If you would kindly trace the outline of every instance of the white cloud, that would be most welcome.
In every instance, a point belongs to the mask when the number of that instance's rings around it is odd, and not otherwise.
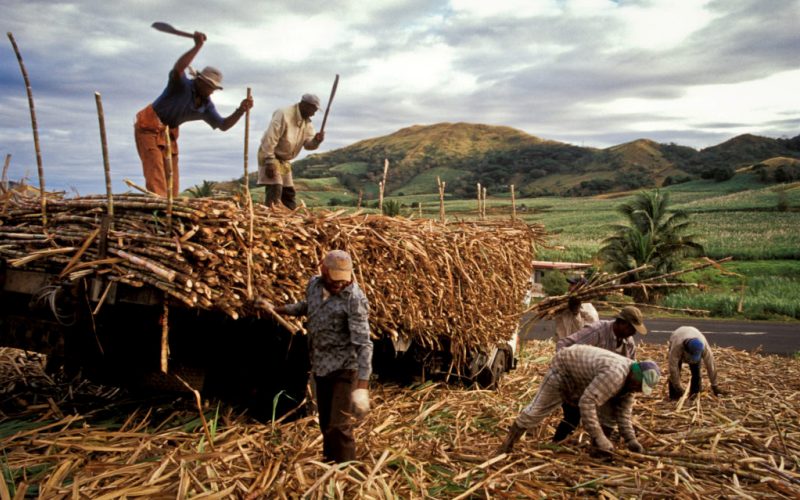
[[[652,50],[668,50],[678,45],[684,41],[692,34],[705,27],[719,15],[708,10],[709,0],[653,0],[646,3],[620,7],[616,15],[624,27],[617,41],[617,50],[637,48]]]
[[[600,104],[592,104],[587,106],[593,113],[607,115],[649,116],[653,118],[631,121],[627,126],[627,130],[656,130],[660,128],[671,128],[677,130],[689,130],[702,127],[712,132],[745,133],[759,127],[759,123],[767,123],[785,118],[788,110],[796,119],[800,119],[800,95],[797,91],[800,86],[800,70],[783,72],[760,79],[733,84],[692,86],[685,89],[685,95],[672,99],[623,98]],[[742,124],[736,127],[723,127],[723,124]]]

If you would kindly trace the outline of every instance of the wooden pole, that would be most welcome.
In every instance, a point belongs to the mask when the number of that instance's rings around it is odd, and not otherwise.
[[[245,117],[244,154],[244,187],[245,201],[249,216],[248,219],[248,243],[246,259],[247,275],[247,296],[251,301],[253,297],[252,274],[253,260],[252,256],[254,224],[254,209],[249,187],[248,159],[250,118],[250,109],[247,109]],[[251,99],[251,88],[247,87],[247,99]]]
[[[423,214],[422,206],[422,202],[420,200],[418,203],[419,217],[422,218]]]
[[[446,222],[445,218],[444,197],[446,182],[441,181],[440,177],[437,175],[437,182],[439,194],[440,206],[439,208],[440,222],[444,223]]]
[[[512,208],[512,220],[516,220],[516,214],[515,193],[515,188],[514,184],[511,184],[510,187],[511,200]]]
[[[169,308],[166,295],[165,295],[163,303],[163,309],[161,319],[162,332],[161,339],[160,368],[163,373],[167,373],[168,369],[168,362],[169,348],[168,339],[169,329],[168,324],[169,312]]]
[[[382,180],[379,184],[379,210],[383,213],[383,202],[387,176],[388,173],[389,161],[386,157],[384,163],[384,167]]]
[[[487,190],[484,186],[482,194],[482,207],[481,218],[484,219],[486,218],[486,200]]]
[[[3,169],[2,174],[1,182],[4,189],[8,190],[9,184],[7,174],[10,165],[10,161],[12,156],[11,154],[7,154],[5,160]]]
[[[172,152],[171,140],[169,132],[170,132],[169,126],[166,126],[164,131],[166,144],[166,155],[167,177],[167,235],[171,234],[172,225],[173,193],[173,175]]]
[[[332,101],[333,101],[338,86],[339,78],[339,74],[336,74],[327,105],[319,132],[323,133],[325,128]]]
[[[44,173],[38,134],[38,128],[31,86],[21,55],[16,42],[11,32],[7,32],[7,35],[10,40],[16,55],[22,74],[25,84],[28,98],[34,142],[39,180],[40,200],[42,215],[42,222],[43,226],[47,226],[45,185]]]
[[[357,208],[360,208],[362,204],[363,192],[363,190],[359,190],[359,192],[357,204]]]
[[[482,192],[480,183],[477,183],[477,191],[476,189],[477,197],[477,218],[481,219],[481,192]]]
[[[114,213],[112,187],[110,172],[110,165],[108,153],[107,139],[101,95],[99,92],[95,92],[95,97],[97,109],[100,133],[104,172],[106,188],[107,202],[107,212],[113,228],[113,219]]]

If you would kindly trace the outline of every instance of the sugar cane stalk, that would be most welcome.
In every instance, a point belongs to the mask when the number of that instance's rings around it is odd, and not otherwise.
[[[7,154],[5,160],[1,178],[2,186],[6,191],[9,187],[7,172],[10,166],[11,154]]]
[[[26,87],[30,111],[36,157],[39,182],[41,211],[42,215],[42,222],[43,226],[47,226],[45,183],[41,152],[39,143],[38,128],[31,86],[23,60],[12,32],[7,32],[7,35],[10,40],[16,55]]]
[[[173,190],[173,185],[174,181],[173,174],[172,149],[169,126],[165,126],[166,155],[167,177],[167,211],[166,209],[167,217],[167,235],[171,233],[172,226]]]
[[[249,216],[248,219],[248,243],[246,252],[247,292],[248,299],[252,299],[253,295],[252,276],[253,259],[252,255],[254,223],[254,209],[249,187],[248,159],[250,118],[250,109],[248,108],[245,114],[244,158],[244,187],[245,201]],[[251,97],[251,88],[247,87],[247,100],[249,101]]]
[[[95,92],[95,96],[97,109],[101,141],[101,142],[106,189],[107,201],[107,212],[111,221],[112,229],[113,227],[113,218],[114,214],[112,189],[109,158],[103,108],[101,96],[100,92]]]

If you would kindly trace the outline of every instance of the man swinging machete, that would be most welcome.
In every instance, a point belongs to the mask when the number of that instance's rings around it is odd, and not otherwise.
[[[141,161],[147,189],[161,196],[167,196],[168,188],[167,183],[168,153],[165,132],[167,125],[169,128],[172,169],[172,189],[174,197],[179,194],[178,155],[177,139],[180,125],[186,121],[203,120],[213,128],[225,131],[234,126],[238,121],[253,105],[252,97],[245,98],[234,112],[224,118],[218,113],[211,99],[212,92],[222,89],[222,73],[216,68],[208,66],[198,73],[190,65],[207,39],[206,35],[197,31],[192,34],[175,30],[166,23],[156,23],[152,26],[161,31],[194,38],[194,46],[176,61],[168,76],[167,86],[156,100],[137,113],[135,125],[135,137],[137,148]],[[187,69],[193,77],[191,79],[184,74]]]

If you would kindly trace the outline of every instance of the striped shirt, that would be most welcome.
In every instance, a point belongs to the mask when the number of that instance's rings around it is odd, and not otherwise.
[[[702,360],[705,365],[708,375],[710,383],[714,387],[717,383],[717,375],[714,358],[707,340],[703,334],[696,328],[688,326],[684,326],[675,330],[671,335],[669,341],[668,355],[669,369],[669,381],[672,386],[681,391],[683,391],[680,376],[680,371],[681,363],[690,363],[690,357],[684,348],[685,341],[695,338],[700,339],[703,343],[705,347],[702,356]]]
[[[627,376],[634,361],[630,359],[601,348],[587,345],[576,345],[559,351],[554,358],[550,369],[560,375],[562,398],[566,401],[579,406],[583,424],[593,438],[598,439],[604,435],[598,420],[597,408],[608,402],[617,422],[621,436],[628,442],[636,438],[631,421],[631,416],[634,399],[633,394],[625,389]]]
[[[632,336],[619,341],[613,331],[613,325],[616,320],[601,320],[586,326],[569,336],[559,340],[556,345],[557,352],[567,347],[579,344],[594,346],[616,353],[631,359],[635,359],[636,350],[636,346]]]

